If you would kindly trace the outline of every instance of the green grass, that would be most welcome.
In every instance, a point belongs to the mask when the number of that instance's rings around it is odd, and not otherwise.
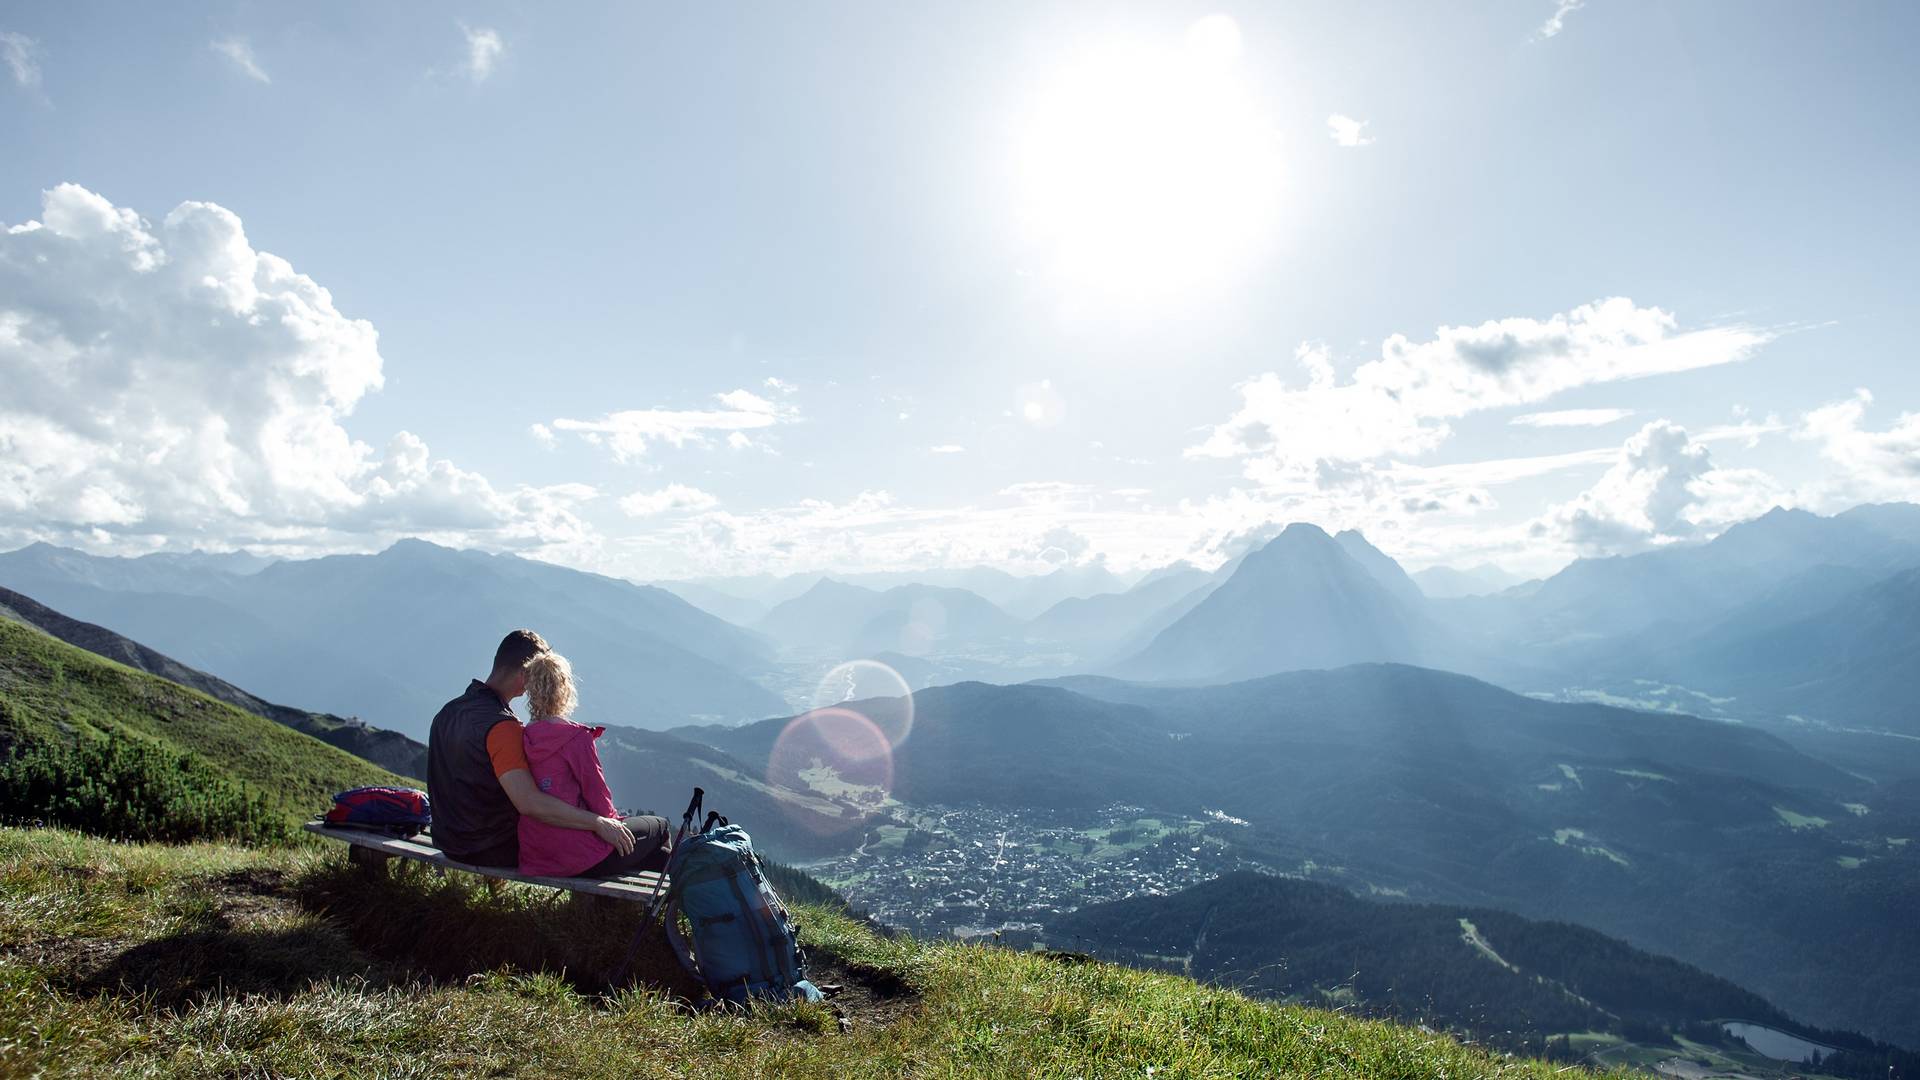
[[[0,843],[0,1076],[512,1076],[657,1077],[1236,1077],[1549,1078],[1554,1066],[1489,1054],[1439,1035],[1310,1008],[1267,1004],[1175,977],[1020,951],[884,938],[859,921],[805,905],[797,910],[811,954],[834,964],[833,977],[885,988],[886,1004],[852,1008],[847,1032],[828,1006],[765,1007],[748,1016],[693,1011],[660,986],[612,991],[594,979],[633,927],[632,905],[575,905],[532,887],[499,887],[423,872],[364,878],[334,850],[124,845],[57,831],[4,829]]]
[[[66,644],[24,624],[0,617],[0,748],[73,747],[90,740],[139,741],[172,754],[174,761],[187,754],[189,773],[198,761],[261,802],[282,821],[292,825],[327,808],[332,792],[360,785],[409,783],[388,771],[313,738],[164,679],[137,671]]]

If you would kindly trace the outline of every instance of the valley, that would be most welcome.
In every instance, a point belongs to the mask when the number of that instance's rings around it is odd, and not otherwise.
[[[804,864],[806,870],[834,886],[853,904],[883,922],[921,936],[971,938],[989,935],[1016,943],[1049,939],[1046,931],[1059,917],[1086,904],[1141,895],[1163,895],[1241,870],[1279,871],[1241,848],[1230,835],[1237,827],[1218,820],[1152,815],[1141,806],[1116,805],[1077,811],[1021,810],[983,806],[893,806],[865,832],[858,847],[844,854]]]

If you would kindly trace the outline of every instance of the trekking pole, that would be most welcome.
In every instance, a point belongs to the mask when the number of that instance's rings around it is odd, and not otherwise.
[[[679,830],[675,838],[674,846],[677,848],[702,807],[704,792],[702,788],[696,787],[683,819]]]
[[[623,983],[629,973],[645,935],[651,927],[656,916],[662,915],[667,905],[662,900],[667,883],[664,871],[660,876],[645,916],[612,980],[612,985],[617,987]],[[704,792],[702,788],[696,787],[673,843],[675,850],[679,847],[691,826],[692,821],[702,807]]]

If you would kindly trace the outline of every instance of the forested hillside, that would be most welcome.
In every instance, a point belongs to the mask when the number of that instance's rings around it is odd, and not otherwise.
[[[1239,872],[1170,896],[1145,896],[1083,908],[1051,926],[1048,939],[1104,957],[1173,970],[1260,996],[1353,1007],[1363,1012],[1465,1032],[1510,1048],[1548,1054],[1570,1033],[1601,1033],[1637,1044],[1676,1046],[1679,1039],[1722,1050],[1739,1049],[1719,1023],[1736,1019],[1788,1031],[1843,1051],[1824,1062],[1823,1073],[1879,1080],[1891,1061],[1907,1072],[1920,1067],[1920,1057],[1855,1035],[1807,1029],[1757,995],[1687,964],[1645,952],[1581,926],[1524,918],[1497,910],[1364,900],[1332,885]]]

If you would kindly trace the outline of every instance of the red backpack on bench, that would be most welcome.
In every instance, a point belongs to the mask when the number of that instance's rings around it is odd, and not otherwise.
[[[399,837],[411,837],[432,825],[428,793],[412,788],[372,786],[340,792],[333,796],[334,805],[323,818],[327,824],[367,830]]]

